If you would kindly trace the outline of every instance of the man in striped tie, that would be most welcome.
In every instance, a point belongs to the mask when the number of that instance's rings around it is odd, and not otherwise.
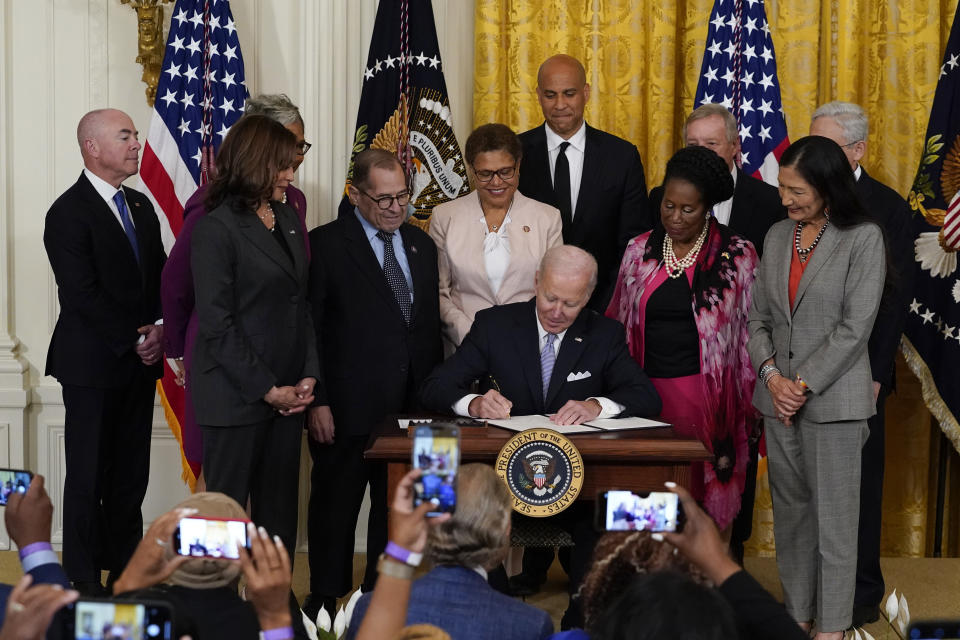
[[[100,109],[86,114],[78,124],[77,136],[85,168],[79,179],[54,202],[45,219],[44,243],[58,287],[60,313],[47,354],[46,373],[61,382],[65,414],[65,447],[66,469],[63,498],[63,565],[74,586],[85,596],[104,595],[100,569],[110,569],[109,585],[119,575],[142,537],[141,507],[148,481],[155,382],[162,374],[162,326],[160,322],[160,275],[165,260],[158,219],[150,202],[143,194],[120,184],[138,171],[139,151],[138,133],[129,115],[114,109]]]
[[[567,244],[546,251],[535,277],[536,298],[526,302],[493,307],[477,313],[473,325],[458,350],[430,374],[420,391],[423,404],[432,410],[488,419],[502,419],[512,415],[546,414],[558,425],[578,424],[599,418],[658,415],[662,403],[642,368],[628,355],[623,325],[586,307],[597,281],[597,262],[587,251]],[[575,546],[569,557],[570,592],[575,594],[591,555],[595,537],[590,520],[592,504],[582,501],[553,521],[572,533]],[[525,553],[524,572],[545,572],[554,559],[551,548],[544,554]],[[561,622],[566,629],[582,621],[574,600]],[[481,395],[471,392],[471,382],[477,379],[491,388]],[[527,555],[535,556],[537,567],[528,567]]]

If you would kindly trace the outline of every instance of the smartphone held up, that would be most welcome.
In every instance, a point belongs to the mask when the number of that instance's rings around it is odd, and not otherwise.
[[[33,477],[32,473],[26,470],[8,469],[0,469],[0,506],[6,505],[10,496],[14,493],[24,494],[29,487]]]
[[[684,522],[684,513],[677,494],[666,492],[635,493],[630,491],[611,490],[599,494],[597,503],[596,526],[598,530],[619,531],[677,532],[682,530]]]
[[[460,454],[459,426],[433,423],[416,427],[412,453],[412,464],[414,468],[421,469],[422,473],[414,485],[414,505],[419,506],[427,501],[433,502],[436,507],[427,514],[432,517],[447,513],[454,513],[456,506],[456,483]]]
[[[238,546],[251,547],[247,532],[247,521],[223,519],[190,517],[182,519],[174,534],[174,550],[179,555],[195,557],[221,558],[239,560]]]
[[[173,618],[169,605],[160,602],[81,599],[66,607],[61,613],[62,639],[87,640],[166,640],[173,637]]]

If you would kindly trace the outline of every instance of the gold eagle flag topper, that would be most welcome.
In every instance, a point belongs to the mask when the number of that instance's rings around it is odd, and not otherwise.
[[[137,12],[138,46],[138,54],[135,61],[143,66],[142,79],[147,86],[145,92],[148,105],[152,107],[154,103],[162,67],[164,53],[164,40],[163,33],[164,17],[162,3],[170,3],[174,0],[120,0],[121,4],[128,4]]]

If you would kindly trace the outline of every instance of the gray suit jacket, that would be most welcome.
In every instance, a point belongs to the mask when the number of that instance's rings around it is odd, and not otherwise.
[[[191,386],[197,422],[204,426],[237,426],[268,420],[273,414],[273,409],[261,399],[272,386],[294,385],[304,377],[321,378],[311,312],[307,299],[308,269],[305,245],[298,216],[288,205],[271,202],[284,241],[290,252],[289,256],[251,210],[235,211],[227,201],[197,222],[191,241],[191,261],[194,281],[198,330],[188,381]]]
[[[783,375],[793,379],[798,373],[813,391],[801,411],[804,418],[819,423],[866,419],[875,413],[867,344],[878,309],[885,276],[885,253],[882,232],[876,224],[868,223],[845,229],[828,226],[800,281],[792,311],[789,306],[789,276],[794,240],[795,221],[783,220],[772,227],[765,238],[765,250],[754,285],[749,327],[748,351],[755,370],[772,356]],[[753,405],[768,417],[775,414],[769,391],[762,384],[756,384]]]

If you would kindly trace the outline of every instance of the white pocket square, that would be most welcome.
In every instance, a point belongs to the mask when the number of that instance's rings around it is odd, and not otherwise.
[[[573,381],[582,380],[591,377],[592,374],[588,371],[581,372],[572,372],[568,375],[567,380],[569,382]]]

